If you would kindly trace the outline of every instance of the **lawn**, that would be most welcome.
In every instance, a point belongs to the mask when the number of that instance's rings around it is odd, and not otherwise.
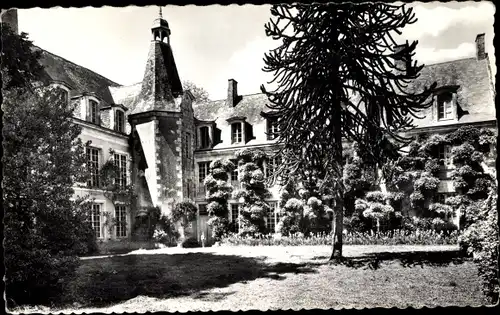
[[[488,304],[482,294],[476,267],[472,262],[459,257],[455,246],[344,246],[346,260],[339,264],[328,263],[330,248],[326,246],[288,247],[222,247],[191,249],[170,248],[157,250],[136,251],[126,255],[84,259],[75,279],[65,297],[70,306],[56,311],[69,312],[116,312],[175,311],[244,310],[335,308],[450,306],[475,306]],[[36,307],[14,310],[21,312],[53,312],[57,309]]]

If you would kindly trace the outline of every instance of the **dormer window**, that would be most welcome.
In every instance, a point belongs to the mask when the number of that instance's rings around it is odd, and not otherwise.
[[[99,124],[99,117],[98,102],[92,99],[90,99],[89,102],[89,120],[90,122],[95,124]]]
[[[210,128],[207,126],[203,126],[199,128],[200,138],[199,137],[200,143],[199,142],[200,149],[206,149],[210,148]]]
[[[254,138],[253,135],[253,129],[251,124],[246,121],[246,117],[240,116],[236,116],[230,118],[226,120],[231,127],[231,144],[241,144],[246,143]]]
[[[115,119],[114,130],[124,133],[125,123],[125,116],[123,111],[118,109],[116,109],[115,114]]]
[[[243,133],[242,122],[236,122],[231,124],[231,134],[232,144],[237,144],[242,142],[243,137]]]
[[[438,121],[454,120],[458,119],[458,113],[459,111],[457,101],[457,91],[460,86],[445,86],[440,88],[435,91],[435,114]]]
[[[63,101],[65,105],[69,105],[70,101],[70,96],[69,87],[62,83],[52,83],[50,86],[56,94],[60,96]]]
[[[438,115],[438,120],[445,120],[452,119],[453,117],[453,97],[452,93],[448,92],[444,93],[442,93],[438,95],[437,94]]]

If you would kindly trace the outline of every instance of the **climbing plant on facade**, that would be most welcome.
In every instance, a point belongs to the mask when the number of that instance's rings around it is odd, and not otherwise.
[[[134,187],[129,181],[127,175],[129,171],[128,166],[128,162],[125,155],[118,155],[113,149],[109,149],[109,159],[104,163],[99,172],[100,184],[103,191],[103,195],[112,203],[115,209],[121,205],[130,211],[131,207],[135,201],[136,195]],[[122,218],[115,215],[113,216],[108,213],[105,215],[106,219],[105,224],[108,228],[111,234],[113,227],[119,227],[122,229],[126,229],[127,221]]]
[[[239,163],[238,174],[238,178],[241,184],[241,189],[234,193],[234,198],[243,200],[240,212],[240,227],[239,234],[245,234],[264,233],[266,229],[265,217],[270,208],[265,200],[271,196],[266,186],[264,174],[261,166],[266,156],[263,151],[256,149],[244,149],[235,153]]]
[[[230,172],[235,168],[234,164],[230,161],[225,159],[216,159],[210,165],[210,169],[209,173],[205,179],[204,183],[207,189],[206,195],[206,199],[208,202],[207,209],[209,217],[208,224],[211,227],[214,239],[219,240],[223,235],[227,233],[229,228],[228,213],[228,201],[231,195],[233,189],[228,181]]]

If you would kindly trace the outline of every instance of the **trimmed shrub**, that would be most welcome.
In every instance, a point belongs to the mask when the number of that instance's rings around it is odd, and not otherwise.
[[[191,237],[186,239],[181,242],[181,247],[186,248],[192,248],[201,247],[201,246],[197,239],[193,237]]]

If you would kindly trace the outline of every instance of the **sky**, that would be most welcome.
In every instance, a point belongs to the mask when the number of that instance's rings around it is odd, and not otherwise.
[[[187,5],[183,6],[163,6],[163,17],[168,21],[171,31],[170,41],[181,80],[188,80],[205,89],[213,100],[226,98],[228,81],[231,77],[238,82],[238,91],[240,95],[260,93],[260,85],[272,80],[272,73],[262,72],[264,53],[278,46],[279,42],[266,37],[264,26],[271,18],[270,5],[236,5],[222,6],[218,5],[202,6]],[[19,9],[18,14],[19,30],[27,33],[34,44],[66,59],[90,69],[122,85],[130,85],[142,81],[151,38],[151,26],[154,19],[158,17],[159,11],[157,6],[141,7],[130,6],[122,8],[107,7],[97,8],[89,7],[83,8]],[[475,39],[477,34],[485,32],[486,48],[491,60],[492,72],[496,74],[493,40],[494,34],[493,28],[495,7],[491,2],[451,2],[443,3],[435,1],[427,3],[411,2],[418,21],[404,29],[399,40],[419,40],[415,56],[419,63],[428,64],[475,56]]]

